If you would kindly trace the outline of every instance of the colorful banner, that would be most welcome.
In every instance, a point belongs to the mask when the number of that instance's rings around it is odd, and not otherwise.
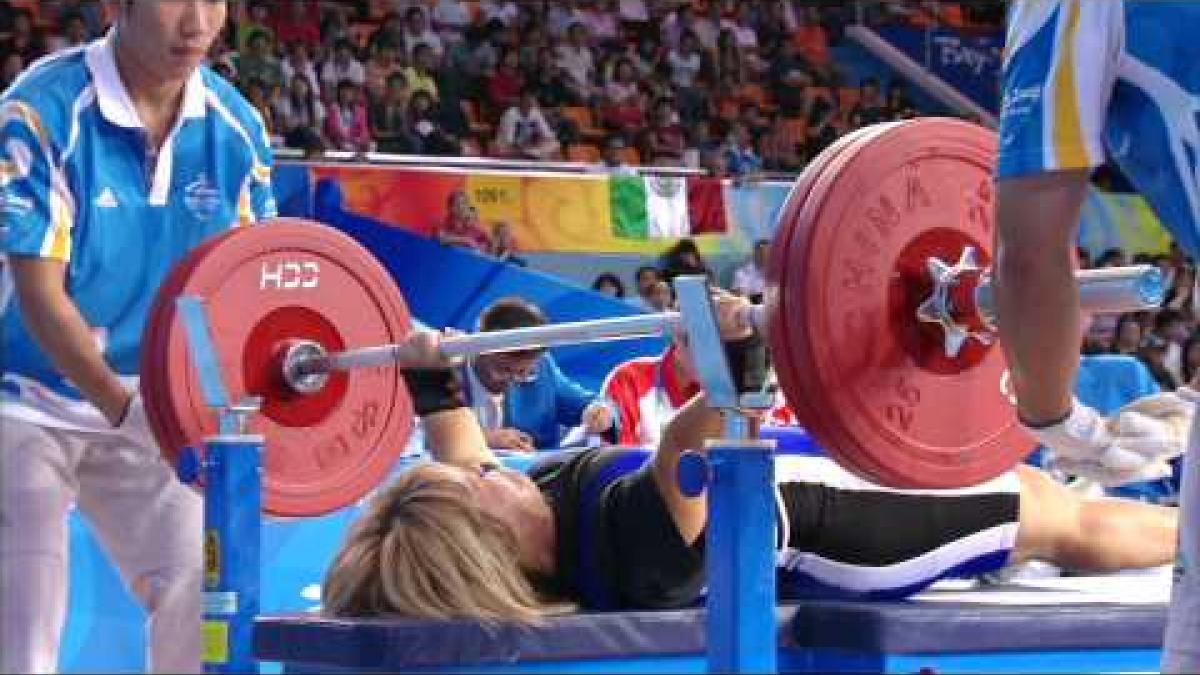
[[[1130,255],[1138,253],[1166,253],[1169,249],[1171,238],[1145,199],[1134,193],[1106,193],[1091,189],[1083,207],[1079,239],[1079,243],[1097,257],[1109,248],[1118,248]]]
[[[619,236],[614,230],[609,177],[605,175],[555,175],[526,173],[474,172],[434,169],[320,165],[313,167],[314,179],[331,178],[341,182],[348,209],[426,235],[434,235],[446,217],[448,198],[457,190],[465,190],[487,229],[502,221],[510,224],[520,250],[530,252],[634,253],[657,254],[675,242],[671,239],[636,239]],[[693,194],[703,198],[703,213],[697,214],[694,232],[736,227],[719,195],[729,190],[722,186],[714,199],[711,190],[693,189]],[[703,252],[710,253],[726,250],[725,233],[693,235]],[[690,179],[694,187],[705,187],[704,181],[719,183],[712,179]]]
[[[315,179],[326,177],[341,181],[348,209],[425,235],[432,235],[445,217],[447,199],[454,190],[465,189],[485,225],[508,222],[523,252],[659,254],[674,242],[669,239],[635,239],[619,237],[615,227],[609,177],[601,175],[591,176],[447,171],[443,170],[353,166],[315,166],[313,181],[301,181],[302,168],[293,166],[277,173],[276,189],[282,196],[310,188]],[[704,234],[694,236],[704,253],[747,254],[756,239],[772,239],[792,185],[781,182],[720,183],[720,195],[713,194],[712,186],[693,181],[689,196],[693,232],[725,229],[724,235]],[[1166,251],[1171,240],[1144,199],[1136,195],[1104,193],[1092,190],[1084,207],[1079,242],[1096,255],[1108,248],[1121,248],[1130,253]],[[282,184],[289,174],[304,188]],[[304,201],[293,194],[293,201]]]

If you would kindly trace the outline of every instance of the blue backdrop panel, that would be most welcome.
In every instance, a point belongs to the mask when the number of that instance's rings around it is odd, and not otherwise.
[[[948,28],[922,29],[905,26],[888,26],[877,29],[880,35],[933,73],[992,113],[999,112],[999,82],[1004,37],[1000,33],[972,35]]]

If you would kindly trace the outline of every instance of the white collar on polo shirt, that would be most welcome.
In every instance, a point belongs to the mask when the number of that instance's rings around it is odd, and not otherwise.
[[[139,129],[144,128],[118,70],[114,51],[116,31],[115,27],[103,38],[95,41],[87,47],[85,59],[93,78],[98,101],[101,112],[110,122],[121,127]],[[207,107],[207,90],[200,68],[196,68],[185,85],[182,107],[182,119],[205,118]]]

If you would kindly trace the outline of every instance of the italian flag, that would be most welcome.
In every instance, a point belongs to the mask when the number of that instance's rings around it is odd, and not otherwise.
[[[724,234],[727,230],[722,185],[719,179],[655,176],[614,176],[609,179],[613,232],[616,237],[628,239],[665,239],[686,237],[698,234]]]

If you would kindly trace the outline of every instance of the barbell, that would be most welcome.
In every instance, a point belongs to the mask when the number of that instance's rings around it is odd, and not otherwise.
[[[1013,467],[1036,445],[1019,425],[1005,384],[1003,352],[996,347],[991,284],[993,134],[979,127],[950,119],[925,118],[868,127],[841,138],[812,162],[795,184],[782,210],[770,257],[766,302],[745,312],[744,321],[767,334],[780,386],[800,421],[838,463],[871,480],[896,487],[949,488],[979,483]],[[393,365],[404,358],[404,338],[413,328],[407,305],[387,270],[363,246],[332,228],[298,219],[279,219],[263,227],[234,229],[210,240],[184,258],[159,290],[147,326],[141,368],[147,416],[165,454],[172,462],[217,432],[217,415],[208,406],[176,302],[182,296],[197,297],[206,307],[219,371],[232,399],[261,396],[262,408],[251,425],[266,438],[264,509],[278,516],[318,515],[352,504],[385,479],[413,431],[413,409],[402,375]],[[447,357],[668,334],[681,328],[677,311],[453,336],[441,343]],[[1165,285],[1156,267],[1139,266],[1077,272],[1082,305],[1092,312],[1117,312],[1156,307],[1161,301]]]

